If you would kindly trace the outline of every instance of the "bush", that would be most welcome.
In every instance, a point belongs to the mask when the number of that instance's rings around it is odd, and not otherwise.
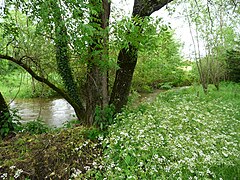
[[[13,109],[11,109],[9,110],[10,114],[8,112],[4,114],[4,120],[0,125],[0,137],[6,137],[9,133],[14,132],[20,131],[19,130],[21,126],[20,119],[20,118],[17,114],[17,110]]]
[[[97,105],[95,112],[95,125],[99,128],[101,129],[99,130],[105,130],[109,127],[108,126],[112,124],[113,122],[114,107],[111,105],[109,106],[105,106],[103,110],[99,107]]]
[[[228,76],[229,80],[230,80],[234,82],[240,82],[240,51],[236,50],[232,50],[227,52],[227,57],[226,61],[228,66]]]
[[[153,88],[161,88],[161,84],[171,83],[172,87],[173,86],[189,85],[189,79],[187,78],[188,74],[182,68],[184,64],[183,60],[179,52],[181,46],[179,42],[174,38],[174,32],[167,28],[160,33],[160,34],[156,36],[156,47],[152,49],[147,49],[139,53],[139,56],[134,75],[132,84],[133,88],[139,92],[151,92]]]
[[[21,130],[21,132],[26,132],[32,134],[41,134],[49,132],[51,129],[51,128],[47,126],[44,122],[39,119],[36,120],[28,122],[27,123],[22,125]]]

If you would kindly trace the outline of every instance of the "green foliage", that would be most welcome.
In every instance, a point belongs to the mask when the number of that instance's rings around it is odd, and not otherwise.
[[[240,99],[240,92],[239,94],[240,89],[240,85],[239,83],[229,82],[221,82],[221,86],[223,86],[220,88],[221,92],[221,97],[222,101],[235,104],[237,106],[239,106],[240,104],[239,97]],[[209,96],[212,98],[219,98],[219,94],[211,85],[210,87],[211,91],[209,92]],[[206,99],[208,97],[207,95]]]
[[[95,125],[101,129],[99,130],[105,130],[107,129],[109,125],[113,124],[113,120],[114,108],[111,104],[110,106],[107,106],[102,109],[101,107],[97,106],[95,112]]]
[[[20,119],[20,118],[17,114],[17,110],[13,109],[10,109],[10,114],[8,113],[3,114],[4,121],[1,121],[0,128],[0,137],[5,137],[11,133],[14,132],[18,132],[21,126]]]
[[[4,95],[7,99],[12,99],[16,97],[21,98],[45,97],[52,97],[57,96],[56,92],[55,92],[45,85],[32,79],[30,75],[21,71],[22,70],[16,70],[12,72],[5,75],[0,76],[1,80],[0,81],[1,90]],[[61,82],[60,78],[54,73],[50,73],[48,78],[52,78],[54,82],[55,81]]]
[[[85,137],[87,139],[93,140],[97,140],[99,137],[100,136],[104,134],[104,133],[101,129],[97,128],[91,128],[89,129],[88,129],[84,131]]]
[[[184,72],[182,68],[183,64],[182,59],[180,55],[180,43],[174,39],[174,33],[171,29],[166,26],[162,26],[158,33],[153,36],[155,43],[155,47],[152,45],[149,49],[147,48],[139,54],[139,58],[134,75],[133,82],[133,88],[139,91],[147,92],[151,92],[152,88],[161,88],[162,85],[167,84],[174,86],[189,85],[190,82],[186,81],[187,72]]]
[[[240,176],[239,167],[239,139],[240,97],[236,92],[239,92],[240,88],[239,84],[222,84],[220,91],[217,91],[210,85],[208,96],[204,95],[199,87],[186,88],[172,91],[160,94],[156,101],[150,104],[146,104],[147,110],[128,113],[124,112],[116,117],[118,122],[109,128],[110,135],[102,142],[105,148],[103,161],[104,171],[98,171],[97,176],[101,175],[101,178],[114,179],[190,179],[235,179]]]
[[[232,51],[228,51],[227,54],[226,63],[227,61],[228,76],[229,80],[233,81],[234,82],[240,82],[240,51],[238,50],[230,50]]]
[[[157,29],[161,28],[161,20],[154,20],[153,18],[149,17],[141,18],[137,16],[133,17],[125,17],[119,21],[118,21],[112,25],[113,35],[113,39],[111,43],[111,46],[118,49],[124,48],[128,49],[129,43],[130,41],[133,46],[138,48],[140,51],[144,51],[147,49],[149,50],[155,47],[156,47],[156,37],[155,37],[158,30]]]
[[[162,89],[166,89],[167,90],[172,88],[172,83],[170,82],[166,82],[168,83],[162,83],[162,85],[160,86]]]
[[[135,105],[138,100],[140,96],[140,94],[136,91],[132,89],[132,91],[131,91],[129,96],[128,99],[128,106],[130,107]]]
[[[49,132],[52,129],[50,128],[49,128],[47,124],[45,124],[42,120],[38,119],[36,120],[35,120],[28,122],[24,124],[23,123],[20,129],[21,132],[26,132],[32,134],[41,134]]]
[[[68,121],[63,124],[63,128],[68,128],[66,129],[70,128],[73,128],[77,125],[79,125],[79,120],[71,120],[69,121]]]
[[[0,62],[0,77],[3,75],[5,75],[11,72],[13,69],[10,68],[10,63],[8,61],[2,60]]]

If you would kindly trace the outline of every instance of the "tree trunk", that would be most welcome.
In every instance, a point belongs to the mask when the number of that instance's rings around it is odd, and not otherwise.
[[[110,100],[110,104],[113,104],[115,108],[116,113],[120,112],[123,107],[127,104],[128,97],[130,90],[133,75],[134,71],[137,61],[137,52],[138,52],[137,48],[133,47],[134,46],[129,45],[129,49],[122,49],[119,54],[118,59],[118,61],[119,69],[117,70],[114,84]]]
[[[206,94],[208,93],[208,84],[209,76],[208,74],[209,70],[207,68],[209,67],[205,65],[206,66],[204,69],[204,67],[201,60],[197,60],[196,62],[198,73],[199,73],[200,81],[201,84],[205,95]]]
[[[117,113],[121,111],[121,110],[127,103],[131,85],[133,75],[137,61],[138,53],[138,48],[131,45],[131,42],[129,42],[129,48],[127,49],[124,48],[120,50],[118,57],[118,64],[119,68],[116,72],[116,74],[113,88],[110,100],[110,104],[112,104],[115,108],[115,112]],[[173,0],[135,0],[134,3],[132,18],[133,17],[139,16],[137,17],[142,18],[149,16],[154,12],[160,9]]]
[[[7,105],[1,93],[0,91],[0,117],[1,123],[4,118],[4,114],[7,113],[9,114],[9,110]]]
[[[7,105],[0,91],[0,130],[5,127],[9,128],[9,132],[11,132],[15,129],[14,128],[11,123],[10,123],[6,120],[8,120],[9,117],[10,119],[10,113]]]
[[[103,54],[101,55],[101,59],[107,61],[109,60],[109,30],[107,29],[109,26],[110,13],[111,9],[111,4],[109,0],[102,0],[102,5],[103,9],[101,15],[101,27],[105,32],[103,38]],[[108,105],[109,101],[109,93],[108,76],[108,72],[107,68],[103,68],[102,71],[103,76],[101,77],[102,85],[102,97],[103,105],[104,107]]]
[[[98,34],[93,36],[93,43],[89,48],[89,52],[90,58],[88,62],[86,88],[87,95],[86,106],[86,124],[90,126],[94,124],[95,120],[95,112],[97,107],[103,109],[108,103],[108,85],[107,68],[106,68],[100,64],[107,64],[108,58],[108,31],[105,29],[109,26],[110,7],[110,3],[106,0],[102,0],[102,4],[99,4],[102,6],[101,10],[98,15],[97,19],[101,19],[102,20],[97,22],[93,21],[93,23],[100,24],[101,28]],[[99,54],[94,55],[96,51]],[[93,5],[97,2],[92,2]],[[103,44],[99,44],[100,41]],[[98,62],[102,60],[104,62]],[[96,6],[99,6],[97,3]],[[91,15],[94,17],[95,15]]]

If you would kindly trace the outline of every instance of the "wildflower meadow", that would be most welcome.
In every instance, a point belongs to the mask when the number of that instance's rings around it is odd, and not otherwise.
[[[116,118],[116,123],[109,128],[110,134],[102,141],[105,148],[103,160],[104,172],[99,173],[103,179],[202,179],[225,179],[227,180],[240,178],[240,157],[239,138],[240,126],[239,122],[240,118],[240,85],[227,84],[219,91],[212,89],[207,95],[199,94],[199,89],[195,87],[161,93],[154,102],[142,104],[135,110],[127,110]]]

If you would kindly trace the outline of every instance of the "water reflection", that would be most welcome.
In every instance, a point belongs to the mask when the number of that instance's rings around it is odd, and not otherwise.
[[[10,105],[11,108],[16,108],[18,109],[18,113],[21,117],[23,122],[31,121],[36,119],[39,118],[46,122],[49,126],[54,126],[59,127],[65,122],[72,119],[75,119],[75,114],[73,109],[70,104],[65,101],[67,100],[61,99],[49,99],[35,98],[33,99],[17,99],[13,101]]]

